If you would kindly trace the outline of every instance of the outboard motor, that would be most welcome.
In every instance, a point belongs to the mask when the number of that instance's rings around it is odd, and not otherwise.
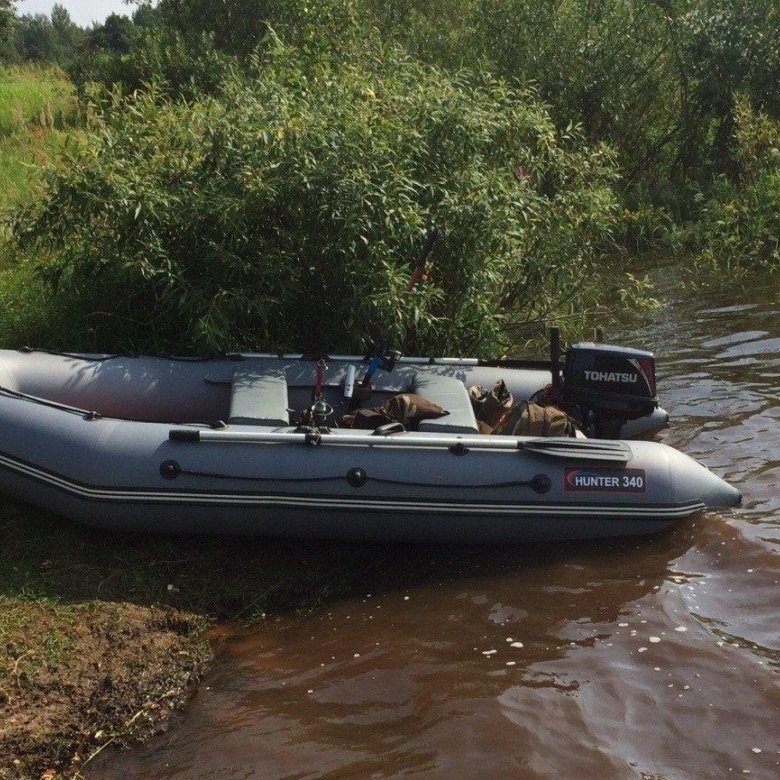
[[[619,438],[621,428],[628,421],[649,415],[659,406],[656,394],[655,359],[651,352],[606,344],[578,343],[568,348],[557,392],[566,406],[576,407],[586,433],[597,438]]]

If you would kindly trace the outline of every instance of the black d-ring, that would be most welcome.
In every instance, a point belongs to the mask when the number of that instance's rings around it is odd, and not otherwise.
[[[181,466],[174,460],[167,460],[162,462],[159,469],[160,475],[164,478],[170,480],[177,478],[181,473]]]
[[[529,484],[536,493],[541,494],[546,494],[550,490],[552,485],[550,477],[545,474],[537,474],[530,480]]]
[[[346,478],[349,484],[353,487],[361,487],[368,481],[368,476],[365,470],[359,467],[354,467],[349,470],[346,475]]]

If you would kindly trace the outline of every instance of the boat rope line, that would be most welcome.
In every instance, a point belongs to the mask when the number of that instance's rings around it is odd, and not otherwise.
[[[89,421],[105,419],[133,422],[138,422],[132,418],[126,418],[102,414],[96,411],[73,406],[8,388],[0,385],[0,394],[39,405],[80,416]],[[206,426],[210,429],[215,430],[226,427],[223,420],[188,420],[174,423],[178,425],[195,425]]]
[[[543,474],[535,475],[532,479],[473,484],[448,484],[391,479],[383,477],[369,476],[364,469],[357,467],[350,469],[345,475],[338,475],[314,477],[268,477],[249,475],[237,475],[184,469],[175,461],[169,460],[162,463],[160,467],[160,474],[167,479],[173,479],[180,475],[241,481],[288,483],[346,482],[354,487],[360,487],[368,482],[405,487],[460,489],[472,490],[490,488],[528,487],[541,494],[548,492],[551,486],[550,478]]]
[[[11,389],[4,386],[0,386],[0,393],[18,399],[32,402],[40,405],[74,414],[90,419],[99,419],[103,416],[94,411],[89,410],[50,400]]]
[[[280,360],[302,362],[309,362],[310,355],[303,353],[270,352],[264,353],[220,352],[193,356],[159,355],[129,352],[105,354],[81,353],[24,346],[17,351],[26,354],[37,353],[98,363],[118,359],[150,359],[192,363],[218,361],[240,362],[247,360]],[[550,371],[550,362],[545,360],[504,358],[479,359],[470,357],[420,356],[401,356],[397,362],[409,365],[427,365],[485,367],[528,370]],[[366,363],[366,356],[334,354],[327,357],[328,362]]]
[[[393,499],[385,497],[341,496],[328,497],[274,493],[263,494],[234,492],[185,491],[98,487],[78,482],[0,453],[0,466],[18,474],[85,500],[112,502],[137,502],[161,504],[191,504],[277,508],[290,507],[298,509],[411,513],[425,512],[435,514],[549,517],[565,520],[577,518],[642,520],[662,522],[686,517],[706,509],[702,501],[680,505],[633,506],[602,504],[587,505],[535,502],[517,504],[499,503],[470,503],[459,501]]]
[[[81,360],[87,362],[99,363],[119,359],[148,359],[187,363],[199,363],[217,361],[223,361],[240,362],[246,360],[247,356],[241,353],[225,353],[221,352],[195,356],[158,355],[134,353],[130,352],[126,353],[96,354],[60,351],[26,346],[21,348],[17,351],[27,354],[38,353],[58,357],[63,357]]]

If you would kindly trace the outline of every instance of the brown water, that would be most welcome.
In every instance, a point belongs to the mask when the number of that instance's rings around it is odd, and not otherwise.
[[[477,549],[430,547],[376,547],[377,573],[358,596],[332,603],[312,616],[272,620],[253,633],[230,633],[222,660],[204,682],[186,716],[165,735],[131,754],[99,758],[88,777],[209,778],[364,778],[406,775],[436,778],[780,778],[780,304],[771,292],[753,289],[738,302],[710,294],[703,300],[676,301],[620,340],[656,351],[659,364],[659,392],[674,421],[662,439],[696,457],[740,488],[745,506],[733,513],[708,515],[656,538],[594,544]]]

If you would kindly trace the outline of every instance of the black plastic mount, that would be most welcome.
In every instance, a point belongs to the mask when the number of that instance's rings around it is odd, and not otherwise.
[[[173,429],[169,431],[169,440],[175,442],[180,442],[184,443],[189,442],[200,442],[200,430],[182,429]]]

